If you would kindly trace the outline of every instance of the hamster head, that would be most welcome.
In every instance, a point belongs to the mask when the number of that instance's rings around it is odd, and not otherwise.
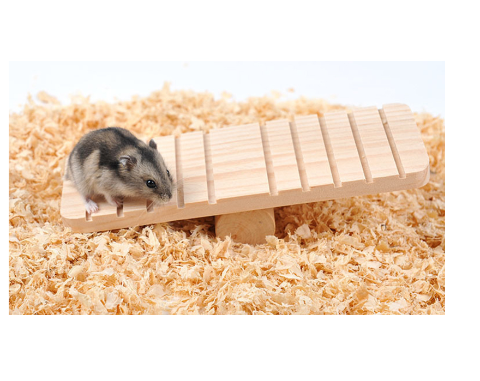
[[[157,149],[156,143],[151,139],[147,147],[145,143],[129,152],[123,153],[118,159],[118,173],[121,180],[119,192],[122,196],[139,197],[151,200],[157,205],[168,202],[172,197],[174,188],[174,184],[172,176],[167,168],[163,159]]]

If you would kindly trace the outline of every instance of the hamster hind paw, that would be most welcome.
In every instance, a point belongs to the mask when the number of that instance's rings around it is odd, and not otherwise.
[[[105,198],[108,203],[113,206],[119,207],[123,205],[123,199],[115,197],[113,197],[107,194],[104,194]]]

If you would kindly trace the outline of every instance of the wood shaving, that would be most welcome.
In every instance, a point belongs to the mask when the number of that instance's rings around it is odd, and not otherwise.
[[[87,98],[75,97],[70,105],[62,105],[52,96],[42,92],[37,96],[42,103],[38,105],[31,97],[21,112],[10,114],[9,197],[9,314],[445,314],[445,136],[443,119],[424,113],[415,115],[430,157],[431,181],[420,189],[283,207],[275,210],[277,228],[275,236],[268,236],[266,244],[255,247],[215,238],[213,218],[203,218],[97,233],[75,234],[63,226],[59,212],[65,159],[78,139],[90,130],[108,126],[126,127],[138,135],[149,137],[265,121],[350,108],[317,99],[300,98],[292,101],[282,101],[278,94],[236,102],[226,93],[218,100],[212,94],[189,91],[171,91],[167,83],[163,88],[147,97],[137,97],[113,104],[102,102],[93,103]]]

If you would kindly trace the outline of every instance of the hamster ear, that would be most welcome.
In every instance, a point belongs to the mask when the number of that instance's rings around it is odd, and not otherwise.
[[[129,169],[133,168],[136,165],[137,161],[135,157],[127,155],[126,155],[119,157],[119,161],[120,165],[125,167]]]
[[[149,142],[149,146],[154,149],[157,149],[157,145],[153,139],[152,138]]]

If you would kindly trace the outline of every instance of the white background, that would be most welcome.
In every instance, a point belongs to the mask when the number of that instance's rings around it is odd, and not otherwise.
[[[242,101],[249,97],[269,95],[273,91],[281,92],[283,99],[293,99],[303,96],[310,98],[322,98],[333,103],[355,106],[381,106],[387,103],[407,103],[414,112],[426,111],[434,115],[444,116],[445,98],[445,62],[431,62],[10,62],[9,111],[18,111],[25,102],[29,93],[34,96],[41,90],[57,97],[63,104],[70,103],[70,95],[79,94],[91,97],[92,101],[103,100],[111,102],[117,100],[128,100],[134,95],[146,96],[153,91],[161,89],[165,81],[170,82],[172,89],[188,89],[211,92],[218,98],[224,91],[230,93],[236,101]]]
[[[5,365],[0,372],[4,379],[27,379],[38,378],[84,380],[86,369],[91,380],[164,378],[177,379],[299,379],[380,380],[473,379],[478,372],[475,348],[479,342],[477,293],[479,261],[477,236],[479,209],[474,194],[478,144],[478,90],[480,86],[478,45],[479,25],[475,2],[460,0],[448,3],[435,0],[406,0],[388,3],[380,0],[348,1],[270,1],[246,0],[234,3],[222,1],[138,1],[134,2],[85,0],[80,3],[49,0],[41,1],[4,1],[9,8],[0,12],[5,61],[0,62],[3,84],[9,82],[9,90],[1,93],[4,125],[8,125],[7,104],[24,103],[27,91],[45,90],[62,99],[60,92],[43,85],[43,74],[23,71],[19,82],[11,61],[84,60],[186,60],[374,60],[447,61],[448,80],[445,84],[448,107],[446,111],[448,192],[448,304],[446,316],[326,316],[244,317],[240,316],[192,317],[139,317],[27,317],[9,316],[4,292],[1,345]],[[414,111],[424,108],[435,115],[434,107],[426,102],[436,97],[443,98],[431,83],[419,85],[432,72],[427,69],[413,81],[417,88],[408,97],[398,96],[393,100],[407,102]],[[337,79],[331,92],[323,82],[318,98],[337,94],[337,103],[378,104],[389,102],[385,94],[377,94],[378,101],[369,101],[365,89],[361,96],[349,102]],[[4,128],[3,147],[3,178],[8,177],[8,133]],[[70,84],[64,78],[65,94],[71,93],[83,85],[80,80]],[[7,221],[4,217],[3,235],[4,252],[8,251]],[[3,216],[8,215],[8,188],[4,186]],[[152,88],[158,89],[164,81],[150,78]],[[261,92],[287,87],[277,82]],[[3,277],[6,285],[8,260],[5,254]],[[250,81],[248,95],[258,95]],[[235,90],[225,83],[222,89],[235,94]],[[297,91],[292,95],[300,95],[301,87],[288,83]],[[417,107],[414,103],[418,93],[423,102]],[[181,87],[172,77],[172,89]],[[138,82],[134,93],[142,95]],[[398,77],[399,73],[392,73],[384,78]],[[401,88],[382,85],[399,92]],[[209,90],[215,92],[209,79]]]

